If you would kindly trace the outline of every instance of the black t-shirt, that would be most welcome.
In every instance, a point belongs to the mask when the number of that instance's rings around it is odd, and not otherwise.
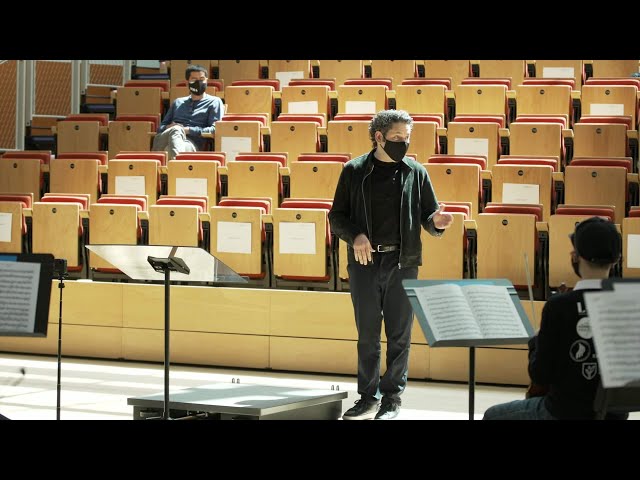
[[[385,245],[400,244],[400,215],[401,193],[401,180],[400,163],[381,161],[373,157],[374,166],[371,176],[370,186],[371,190],[372,224],[372,239],[370,239],[372,245]]]

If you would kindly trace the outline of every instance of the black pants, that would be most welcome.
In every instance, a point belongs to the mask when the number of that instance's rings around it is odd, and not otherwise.
[[[348,264],[349,280],[358,336],[358,393],[369,401],[379,400],[382,395],[399,402],[407,383],[409,354],[413,319],[413,312],[401,283],[405,279],[417,279],[418,267],[398,268],[399,251],[385,253],[373,253],[373,264],[362,265],[358,263]],[[381,327],[383,316],[387,341],[386,372],[380,379]]]

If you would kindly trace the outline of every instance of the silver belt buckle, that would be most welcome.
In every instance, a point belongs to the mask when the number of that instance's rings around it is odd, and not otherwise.
[[[385,251],[386,250],[381,250],[382,245],[377,245],[376,249],[378,253],[384,253]]]

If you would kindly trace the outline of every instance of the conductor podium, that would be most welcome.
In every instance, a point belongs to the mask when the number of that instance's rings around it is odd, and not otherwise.
[[[341,399],[347,397],[347,392],[314,390],[254,385],[216,384],[184,390],[170,394],[169,370],[170,364],[170,281],[190,282],[203,282],[208,284],[247,283],[246,279],[240,276],[225,264],[201,248],[189,247],[133,245],[88,245],[88,249],[113,265],[134,280],[164,280],[165,299],[164,347],[164,394],[127,399],[128,404],[134,406],[134,419],[171,419],[171,412],[184,418],[232,419],[247,418],[274,418],[337,419],[341,413]]]

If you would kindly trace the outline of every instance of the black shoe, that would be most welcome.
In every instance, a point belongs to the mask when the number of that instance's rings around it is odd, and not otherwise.
[[[375,416],[375,420],[389,420],[394,418],[398,416],[400,409],[400,403],[397,401],[389,399],[383,397],[381,406],[379,410]]]
[[[367,420],[374,419],[378,410],[379,404],[378,402],[372,403],[367,402],[363,397],[355,402],[355,405],[344,413],[342,417],[343,420]]]

